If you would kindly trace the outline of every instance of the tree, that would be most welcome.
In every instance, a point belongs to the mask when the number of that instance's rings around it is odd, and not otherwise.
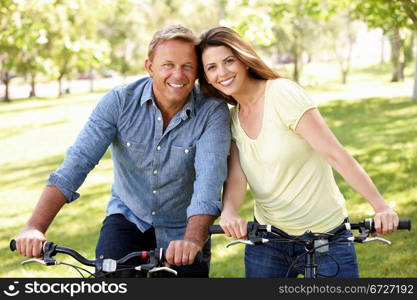
[[[125,76],[139,72],[144,69],[143,65],[144,57],[146,57],[146,45],[150,38],[150,30],[147,25],[146,18],[147,9],[151,15],[152,11],[147,1],[137,3],[127,0],[119,0],[109,3],[109,10],[111,13],[107,15],[106,19],[101,21],[98,27],[98,36],[109,43],[109,62],[108,67],[118,71],[121,75]]]
[[[17,76],[16,72],[16,68],[18,61],[19,46],[23,45],[22,38],[24,35],[21,30],[22,26],[21,14],[22,6],[18,3],[11,0],[5,0],[0,7],[0,79],[5,88],[4,97],[3,102],[10,102],[9,91],[9,85],[11,80]]]
[[[46,36],[47,34],[47,28],[52,25],[48,23],[47,13],[52,7],[50,3],[36,0],[27,1],[25,6],[23,7],[21,15],[22,24],[25,24],[22,31],[21,43],[17,57],[16,71],[21,75],[26,77],[29,76],[30,80],[31,89],[29,97],[36,97],[36,78],[39,73],[45,74],[47,70],[48,61],[47,63],[48,50],[46,45],[48,41]]]
[[[71,74],[76,72],[87,70],[96,66],[100,63],[105,61],[105,55],[109,52],[108,45],[104,42],[97,39],[97,31],[98,17],[101,11],[100,1],[96,0],[92,1],[82,0],[62,0],[56,2],[53,10],[50,15],[51,20],[54,25],[48,30],[48,41],[50,52],[49,54],[54,66],[52,76],[58,80],[59,91],[58,92],[59,96],[64,95],[63,84],[64,77],[70,78]]]
[[[414,34],[414,38],[417,42],[417,1],[413,0],[401,0],[402,5],[407,15],[411,20],[413,24]],[[413,101],[417,101],[417,47],[414,48],[416,48],[415,59],[415,64],[414,81],[414,85],[412,99]]]
[[[356,17],[366,22],[370,27],[381,28],[389,37],[392,52],[391,59],[393,66],[393,72],[391,81],[398,81],[403,80],[404,76],[403,71],[406,64],[404,50],[404,43],[406,30],[415,30],[415,24],[413,27],[413,20],[417,6],[415,0],[393,0],[389,1],[381,0],[371,0],[365,1],[355,0],[355,9],[354,9]]]
[[[345,0],[337,0],[339,1],[329,0],[325,3],[326,7],[326,12],[322,13],[321,22],[321,27],[327,35],[325,35],[325,44],[329,45],[339,65],[341,76],[342,85],[347,83],[347,77],[350,70],[353,48],[356,41],[357,35],[356,25],[352,17],[352,6],[350,2]]]
[[[273,47],[279,56],[289,55],[293,65],[293,79],[298,81],[304,64],[303,58],[306,54],[310,54],[315,40],[317,40],[320,33],[318,29],[318,22],[321,12],[320,1],[316,0],[282,0],[278,1],[264,0],[255,0],[251,1],[240,1],[239,11],[235,8],[227,10],[234,13],[227,14],[227,20],[235,20],[235,22],[230,22],[245,39],[257,48]]]

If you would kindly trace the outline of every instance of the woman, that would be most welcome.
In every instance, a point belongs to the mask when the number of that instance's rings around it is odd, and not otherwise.
[[[229,162],[229,171],[223,193],[223,209],[219,223],[228,236],[238,238],[246,237],[246,222],[236,214],[243,201],[248,183],[253,195],[255,221],[264,224],[271,224],[293,235],[299,235],[308,230],[315,232],[330,232],[348,217],[344,199],[337,186],[332,171],[332,167],[358,192],[369,202],[375,211],[375,224],[378,235],[395,231],[398,224],[398,216],[386,203],[365,171],[346,151],[329,129],[314,103],[299,85],[278,75],[267,66],[247,43],[234,31],[225,27],[215,27],[202,34],[198,49],[200,62],[199,83],[202,91],[212,96],[220,97],[234,106],[231,111],[231,129],[233,138]],[[259,246],[245,246],[245,271],[247,277],[284,277],[294,259],[305,251],[297,243],[269,243]],[[336,260],[340,266],[339,277],[358,277],[356,254],[352,244],[331,243],[329,253],[318,258],[320,275],[331,276],[337,272]],[[298,274],[298,270],[291,269],[288,275],[295,278]],[[352,233],[346,232],[340,239],[344,240]]]

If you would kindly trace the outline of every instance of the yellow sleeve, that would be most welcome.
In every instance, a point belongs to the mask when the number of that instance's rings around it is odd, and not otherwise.
[[[272,91],[272,95],[274,98],[273,102],[276,110],[280,118],[284,122],[285,126],[294,131],[297,127],[298,123],[305,112],[312,108],[316,108],[317,106],[303,88],[296,83],[288,79],[282,78],[275,80]]]
[[[234,141],[236,141],[237,130],[236,126],[238,125],[237,123],[237,119],[235,118],[238,118],[237,113],[237,108],[238,107],[234,106],[229,109],[230,113],[230,118],[231,122],[230,125],[231,135],[231,139]]]

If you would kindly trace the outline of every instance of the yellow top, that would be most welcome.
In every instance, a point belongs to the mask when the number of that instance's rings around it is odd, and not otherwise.
[[[232,136],[239,150],[241,166],[247,178],[254,200],[254,211],[255,217],[259,223],[273,225],[293,235],[299,235],[308,230],[315,232],[326,232],[338,226],[347,216],[344,198],[335,182],[331,166],[300,136],[294,131],[303,114],[316,106],[311,99],[299,85],[287,79],[280,78],[275,80],[269,80],[266,85],[264,109],[261,131],[256,139],[249,138],[241,126],[238,118],[239,106],[232,108],[231,113],[232,122],[231,126]]]

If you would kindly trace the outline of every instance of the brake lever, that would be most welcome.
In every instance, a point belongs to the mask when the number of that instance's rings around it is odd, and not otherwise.
[[[373,238],[357,236],[353,236],[348,238],[347,239],[352,242],[365,243],[376,241],[378,241],[388,245],[389,245],[393,244],[388,240],[380,237],[371,237]]]
[[[21,262],[21,265],[23,265],[31,263],[38,263],[44,265],[59,265],[60,263],[59,261],[55,260],[47,263],[42,259],[34,258],[32,258]]]
[[[249,240],[245,240],[239,239],[240,240],[235,240],[231,242],[230,242],[226,245],[226,249],[227,248],[231,246],[236,245],[242,243],[240,244],[253,245],[255,244],[253,242]]]
[[[240,240],[235,240],[231,242],[226,245],[227,248],[231,246],[239,244],[243,244],[252,246],[255,245],[264,244],[269,242],[269,239],[262,238],[258,238],[254,241],[249,239],[250,240],[246,240],[238,239]]]
[[[165,266],[166,267],[155,267],[148,271],[149,273],[153,273],[161,271],[166,271],[175,275],[176,276],[177,276],[178,272],[170,268]]]
[[[364,243],[376,241],[378,241],[388,245],[389,245],[393,244],[388,240],[380,237],[375,237],[369,238],[370,237],[366,238],[363,242]]]

